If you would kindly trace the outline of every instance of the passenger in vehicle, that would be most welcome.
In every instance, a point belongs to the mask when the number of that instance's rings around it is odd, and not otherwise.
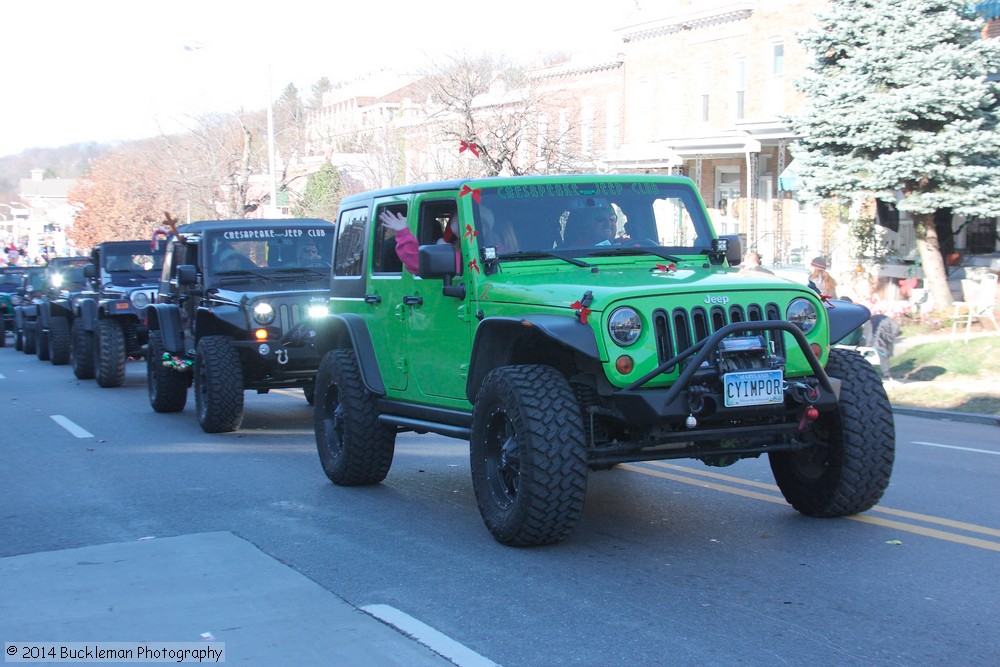
[[[404,215],[385,209],[379,216],[380,221],[387,227],[393,230],[395,234],[396,252],[404,267],[410,273],[416,275],[419,270],[418,252],[419,244],[416,238],[409,229]],[[443,231],[443,236],[436,241],[436,243],[450,243],[456,251],[456,274],[461,274],[461,239],[457,212],[452,212]]]
[[[216,271],[229,271],[246,270],[256,268],[254,264],[246,257],[238,252],[233,247],[226,247],[219,252],[216,261]]]

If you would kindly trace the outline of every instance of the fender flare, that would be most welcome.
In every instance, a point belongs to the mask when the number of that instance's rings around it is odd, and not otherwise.
[[[346,313],[342,314],[330,314],[316,323],[316,351],[321,360],[327,352],[336,349],[352,349],[355,354],[363,382],[367,390],[376,395],[385,396],[385,386],[378,365],[377,359],[366,320],[355,314]]]
[[[150,331],[161,331],[162,340],[165,350],[174,354],[182,354],[186,353],[184,333],[181,324],[180,309],[176,304],[151,304],[143,311]]]
[[[871,313],[867,307],[853,302],[833,299],[828,302],[827,308],[830,330],[830,344],[834,345],[870,319]]]
[[[477,327],[471,355],[466,391],[467,399],[473,404],[479,388],[488,373],[496,367],[496,361],[506,359],[516,334],[528,328],[556,344],[568,349],[580,357],[600,362],[598,348],[593,329],[589,326],[581,323],[576,316],[544,314],[531,314],[523,317],[495,317],[484,319]]]
[[[98,318],[98,307],[96,302],[92,299],[83,299],[78,302],[77,307],[77,313],[76,318],[80,320],[83,328],[87,331],[94,331],[96,327],[96,322]]]

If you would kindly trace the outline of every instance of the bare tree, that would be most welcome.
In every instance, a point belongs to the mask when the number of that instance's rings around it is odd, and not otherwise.
[[[176,210],[180,203],[168,184],[168,176],[151,157],[155,152],[155,140],[131,143],[94,160],[87,178],[80,181],[69,194],[68,201],[79,209],[68,235],[77,247],[91,247],[103,241],[148,239],[159,225],[165,211]]]

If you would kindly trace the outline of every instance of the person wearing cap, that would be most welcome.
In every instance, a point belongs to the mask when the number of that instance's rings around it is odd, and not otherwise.
[[[837,282],[827,271],[827,262],[824,257],[820,256],[813,259],[810,264],[809,286],[816,291],[822,296],[835,297],[836,293]]]

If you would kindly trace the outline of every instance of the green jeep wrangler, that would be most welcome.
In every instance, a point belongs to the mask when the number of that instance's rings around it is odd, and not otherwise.
[[[825,301],[802,284],[761,273],[741,273],[732,267],[742,260],[738,237],[717,237],[693,181],[683,177],[643,175],[577,175],[500,178],[420,184],[352,195],[340,201],[328,316],[317,326],[316,348],[322,359],[316,380],[314,426],[320,460],[327,477],[338,485],[375,485],[388,475],[399,431],[428,432],[469,440],[474,491],[483,520],[496,541],[517,547],[557,542],[574,529],[584,505],[588,473],[624,462],[690,458],[718,467],[767,453],[777,485],[793,508],[811,516],[843,516],[867,510],[879,501],[891,478],[895,439],[891,408],[877,372],[858,353],[830,347],[870,317],[866,308],[844,301]],[[403,219],[398,254],[390,221]],[[457,234],[448,222],[457,213]]]

